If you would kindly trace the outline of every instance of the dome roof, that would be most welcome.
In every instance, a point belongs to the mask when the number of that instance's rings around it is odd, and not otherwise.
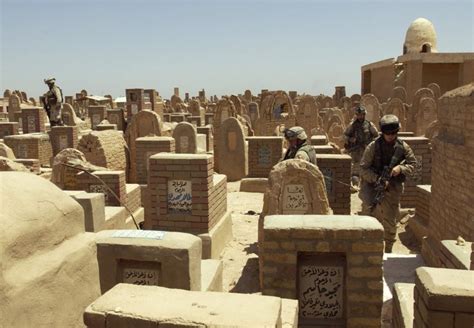
[[[406,34],[404,46],[404,53],[437,52],[437,37],[436,32],[432,23],[428,20],[424,18],[418,18],[412,22],[407,31]]]

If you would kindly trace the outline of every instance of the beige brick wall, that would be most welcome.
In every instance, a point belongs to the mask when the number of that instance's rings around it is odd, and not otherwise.
[[[400,203],[402,208],[412,208],[416,206],[416,185],[424,185],[431,184],[431,174],[432,162],[431,145],[429,139],[422,137],[401,137],[400,139],[406,142],[412,149],[417,160],[417,167],[415,168],[416,174],[412,177],[407,177],[405,184],[404,191],[401,197]]]
[[[88,115],[90,119],[91,123],[92,130],[96,130],[97,125],[102,121],[107,118],[107,110],[106,106],[96,105],[98,106],[89,106],[88,109]]]
[[[78,128],[75,126],[55,126],[57,127],[52,127],[49,133],[51,144],[52,146],[53,156],[55,156],[62,150],[66,148],[77,148],[78,142]]]
[[[174,138],[170,137],[143,137],[141,138],[137,138],[135,142],[136,148],[136,159],[137,181],[138,184],[147,184],[148,178],[148,158],[152,155],[163,152],[175,153],[175,142]]]
[[[440,130],[438,137],[433,140],[432,189],[432,199],[430,213],[430,221],[429,230],[435,240],[455,239],[460,236],[469,241],[474,241],[474,194],[473,190],[474,182],[474,95],[465,97],[460,96],[444,96],[440,98],[439,118]]]
[[[278,163],[282,158],[283,138],[281,137],[247,137],[248,145],[248,166],[249,170],[248,177],[261,177],[266,178],[274,165]]]
[[[21,116],[22,118],[22,123],[23,133],[25,134],[29,133],[42,132],[46,132],[45,122],[46,124],[46,115],[43,108],[33,107],[29,108],[22,108]],[[30,124],[33,122],[35,124]]]
[[[2,139],[6,136],[10,135],[14,135],[18,134],[18,129],[19,125],[18,122],[0,122],[0,139]]]
[[[351,172],[351,157],[348,155],[324,154],[317,154],[317,163],[319,168],[325,177],[326,189],[330,206],[333,210],[333,214],[350,214],[351,196],[350,188]]]
[[[49,166],[52,155],[52,149],[48,134],[44,133],[36,133],[32,134],[15,135],[7,136],[4,139],[5,144],[11,148],[14,152],[16,158],[23,159],[38,159],[42,166]]]
[[[430,215],[431,188],[431,186],[427,185],[417,185],[415,191],[415,213],[416,217],[420,220],[423,225],[427,226],[429,225]]]
[[[154,229],[195,233],[207,233],[221,219],[227,208],[226,179],[224,175],[214,175],[212,155],[190,154],[168,154],[162,153],[150,157],[149,162],[148,190],[149,200],[149,206],[145,212],[145,226]],[[190,190],[192,198],[190,209],[182,212],[173,212],[169,210],[168,191],[168,180],[185,180],[191,183]]]
[[[93,174],[102,180],[115,194],[118,198],[114,197],[112,193],[96,178],[84,172],[79,173],[77,176],[78,180],[77,181],[79,189],[90,192],[104,193],[106,206],[122,206],[127,204],[126,193],[125,171],[94,171]]]
[[[372,218],[357,216],[308,215],[288,217],[286,221],[279,226],[275,223],[285,215],[266,216],[264,229],[265,239],[260,255],[263,259],[263,283],[262,294],[294,299],[298,299],[298,269],[302,256],[307,255],[312,256],[341,257],[345,258],[343,284],[345,289],[344,306],[345,312],[343,320],[346,327],[381,327],[381,311],[383,300],[383,272],[382,268],[383,258],[383,227]],[[300,324],[302,314],[300,308]]]

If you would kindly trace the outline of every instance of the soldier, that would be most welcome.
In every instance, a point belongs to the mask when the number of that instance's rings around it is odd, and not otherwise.
[[[56,126],[62,126],[63,124],[61,118],[61,113],[63,98],[62,89],[55,84],[55,78],[49,78],[44,80],[45,84],[47,84],[49,88],[48,92],[44,94],[44,106],[48,113],[50,121],[51,127]]]
[[[416,163],[416,159],[411,148],[404,142],[397,138],[397,134],[400,128],[399,119],[394,115],[384,115],[380,121],[380,128],[383,134],[368,145],[360,162],[361,186],[359,197],[362,201],[362,209],[361,214],[374,216],[381,222],[384,228],[385,252],[391,253],[393,245],[396,239],[396,229],[397,219],[399,215],[400,197],[403,190],[403,183],[406,176],[412,174]],[[379,203],[375,202],[377,190],[381,190],[383,197]],[[387,179],[380,179],[386,175]]]
[[[347,154],[348,152],[352,159],[351,173],[352,171],[352,183],[356,189],[359,185],[359,171],[360,161],[365,150],[368,144],[375,139],[378,135],[377,129],[373,123],[365,119],[366,113],[365,107],[357,106],[355,110],[355,118],[347,127],[344,133],[345,144],[344,144]]]
[[[301,159],[309,162],[317,166],[316,153],[314,149],[311,145],[307,144],[307,136],[304,129],[298,126],[296,126],[289,129],[284,129],[284,135],[289,144],[289,146],[286,152],[283,160],[292,159]]]

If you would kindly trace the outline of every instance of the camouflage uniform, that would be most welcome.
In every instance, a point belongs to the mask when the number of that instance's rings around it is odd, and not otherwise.
[[[287,152],[284,159],[301,159],[309,162],[317,166],[316,153],[313,147],[305,142],[303,144],[298,147],[292,147],[288,148]]]
[[[44,82],[48,84],[49,90],[48,92],[44,94],[46,104],[50,106],[50,122],[56,125],[61,124],[61,114],[63,98],[62,91],[58,86],[54,84],[55,79],[48,79]]]
[[[294,146],[289,147],[286,152],[283,160],[292,159],[301,159],[309,162],[315,165],[317,165],[316,153],[313,147],[306,142],[307,136],[303,128],[296,126],[284,131],[287,140],[290,135],[293,139],[298,139],[300,143]]]
[[[391,248],[396,239],[396,225],[399,214],[400,197],[403,191],[403,184],[405,177],[412,174],[416,163],[416,159],[412,150],[407,143],[397,139],[391,144],[385,142],[384,137],[380,136],[368,145],[364,153],[360,163],[361,185],[361,189],[359,193],[359,197],[362,201],[362,210],[361,214],[374,216],[382,223],[385,233],[384,237],[387,249],[391,250]],[[374,184],[382,172],[384,167],[389,165],[395,151],[395,147],[403,147],[403,157],[399,160],[404,161],[403,164],[399,164],[401,172],[398,176],[391,178],[382,200],[373,210],[369,209],[375,196]]]
[[[379,134],[377,129],[373,123],[367,120],[360,121],[356,119],[349,124],[344,133],[345,143],[349,145],[349,154],[352,159],[352,163],[351,168],[352,176],[359,176],[360,172],[359,168],[361,159],[363,155],[364,151],[368,144],[376,138]],[[350,143],[349,138],[356,138],[356,141],[354,143]]]

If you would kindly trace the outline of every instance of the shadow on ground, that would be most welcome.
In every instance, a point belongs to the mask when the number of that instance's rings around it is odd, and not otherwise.
[[[237,293],[260,293],[259,284],[259,274],[258,261],[258,257],[253,258],[249,258],[246,263],[239,279],[233,288],[228,292]],[[248,248],[252,248],[251,244]]]

